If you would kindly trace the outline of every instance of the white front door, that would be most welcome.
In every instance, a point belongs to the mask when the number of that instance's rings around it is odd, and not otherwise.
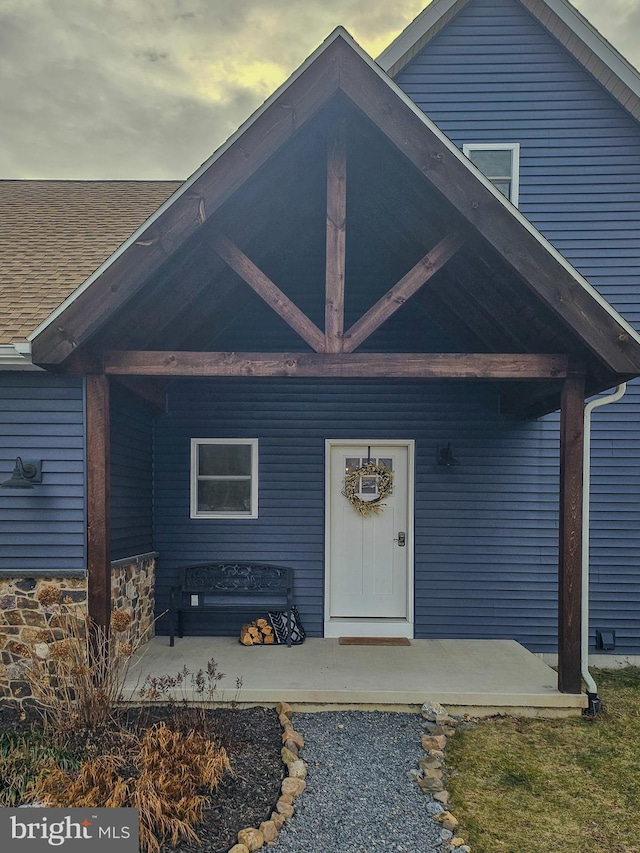
[[[412,442],[345,443],[327,442],[327,575],[325,613],[325,636],[412,636],[412,528],[410,506],[410,485],[412,481]],[[392,492],[385,498],[380,512],[363,515],[358,512],[343,493],[346,476],[369,461],[390,470],[393,476]],[[361,501],[376,497],[377,479],[374,475],[359,479],[358,492]]]

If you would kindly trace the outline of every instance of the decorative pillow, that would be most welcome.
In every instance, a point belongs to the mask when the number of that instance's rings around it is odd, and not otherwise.
[[[287,612],[268,612],[268,618],[271,625],[276,639],[276,643],[283,644],[287,644],[287,629],[288,617]],[[293,606],[291,612],[291,644],[301,644],[307,636],[301,623],[297,607]]]

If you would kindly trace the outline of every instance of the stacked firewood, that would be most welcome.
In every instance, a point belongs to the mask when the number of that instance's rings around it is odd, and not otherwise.
[[[240,642],[244,645],[248,646],[260,644],[275,644],[275,639],[273,629],[266,619],[260,618],[250,623],[244,624],[240,631]]]

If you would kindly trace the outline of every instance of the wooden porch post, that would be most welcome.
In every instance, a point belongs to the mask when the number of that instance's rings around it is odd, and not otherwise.
[[[110,485],[110,409],[109,378],[103,374],[87,374],[86,378],[87,458],[87,528],[88,602],[88,613],[95,623],[104,627],[109,626],[111,611]]]
[[[558,611],[558,689],[564,693],[577,694],[581,692],[581,593],[583,467],[585,375],[574,373],[564,380],[561,399],[560,444],[559,564]]]

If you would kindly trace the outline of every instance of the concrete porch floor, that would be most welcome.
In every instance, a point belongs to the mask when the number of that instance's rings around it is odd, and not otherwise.
[[[563,716],[580,714],[587,703],[586,696],[561,694],[558,690],[556,672],[515,641],[493,640],[412,640],[410,646],[342,646],[337,639],[310,638],[298,647],[274,646],[243,647],[236,638],[190,637],[176,640],[176,645],[171,649],[168,637],[154,637],[132,663],[125,689],[125,697],[135,699],[135,692],[147,676],[175,675],[185,665],[192,672],[204,668],[212,657],[225,677],[220,683],[216,692],[223,703],[237,697],[240,704],[272,705],[282,700],[301,710],[328,710],[353,706],[395,710],[418,709],[425,700],[437,700],[453,712],[485,716],[501,713],[522,715]],[[242,678],[242,689],[236,692],[236,678]]]

